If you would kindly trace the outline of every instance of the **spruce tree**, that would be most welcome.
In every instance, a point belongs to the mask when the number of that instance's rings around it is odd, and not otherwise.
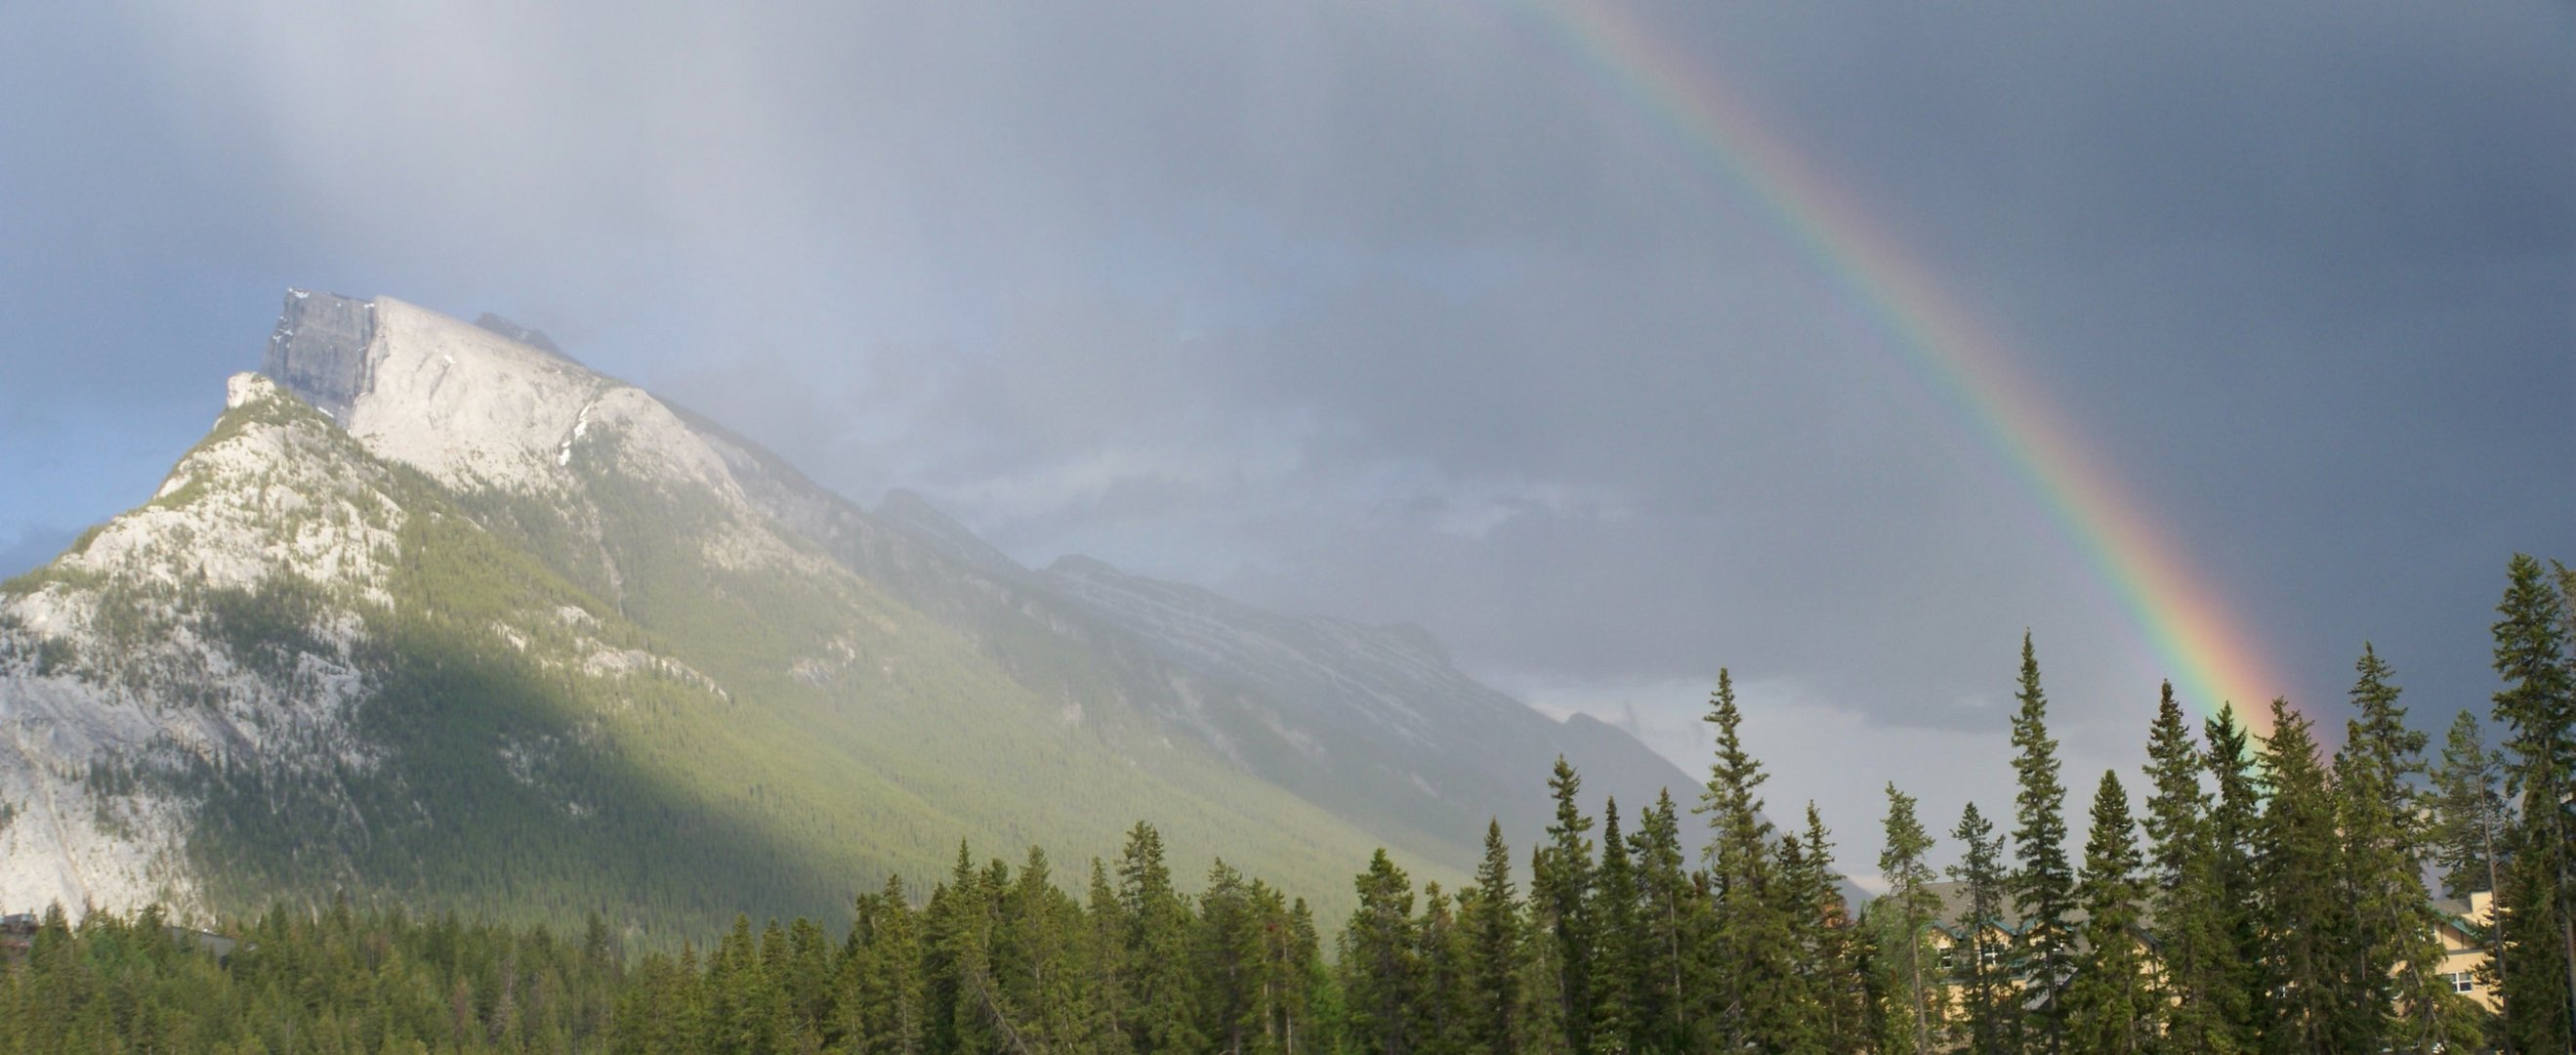
[[[2114,771],[2106,771],[2096,792],[2077,899],[2087,915],[2082,928],[2085,942],[2076,976],[2068,995],[2071,1045],[2077,1050],[2115,1055],[2131,1055],[2148,1050],[2155,1037],[2152,996],[2147,990],[2146,955],[2139,938],[2140,908],[2144,893],[2137,875],[2143,863],[2136,844],[2127,794]]]
[[[1904,997],[1900,1019],[1909,1049],[1917,1055],[1926,1055],[1933,1050],[1934,1032],[1943,1016],[1943,996],[1946,989],[1928,953],[1927,933],[1940,907],[1940,898],[1930,887],[1936,876],[1925,858],[1933,843],[1917,817],[1916,799],[1899,791],[1891,781],[1885,789],[1889,804],[1884,823],[1884,846],[1878,861],[1887,890],[1881,902],[1891,918],[1883,934],[1893,944],[1882,948],[1896,985]]]
[[[1266,966],[1265,931],[1269,924],[1255,891],[1240,873],[1220,859],[1214,864],[1199,900],[1192,967],[1198,986],[1199,1031],[1214,1051],[1240,1055],[1253,1047],[1268,1020],[1269,976]]]
[[[2019,866],[2009,884],[2021,921],[2017,965],[2029,991],[2028,1013],[2021,1017],[2023,1050],[2057,1055],[2065,1050],[2065,993],[2072,971],[2072,932],[2067,920],[2072,904],[2073,875],[2065,850],[2064,794],[2054,740],[2046,728],[2046,703],[2030,635],[2025,633],[2016,699],[2020,706],[2012,721],[2012,743],[2018,753],[2013,763],[2018,785],[2013,843]]]
[[[1955,1045],[1973,1052],[2005,1051],[2010,1033],[2015,989],[2004,969],[2006,957],[1999,930],[2003,923],[2004,874],[2002,839],[1972,801],[1965,806],[1960,822],[1951,834],[1962,846],[1960,863],[1950,867],[1947,874],[1962,886],[1963,913],[1956,922],[1959,930],[1954,946],[1953,976],[1959,991],[1960,1006],[1952,1036]]]
[[[1054,883],[1051,867],[1042,848],[1032,846],[1016,879],[1002,901],[1003,930],[996,944],[998,985],[1011,1012],[1014,1032],[1032,1047],[1057,1050],[1096,1050],[1100,1039],[1093,1034],[1100,1025],[1079,906]]]
[[[2270,997],[2261,1011],[2265,1051],[2325,1054],[2346,1050],[2347,1038],[2338,1036],[2339,1015],[2351,997],[2345,992],[2338,953],[2349,939],[2350,911],[2333,879],[2341,867],[2335,803],[2307,719],[2277,698],[2270,707],[2274,730],[2261,755],[2265,802],[2257,832],[2256,861],[2264,940],[2261,979]]]
[[[1524,927],[1507,849],[1498,820],[1490,820],[1475,886],[1461,892],[1459,915],[1469,953],[1469,1013],[1475,1024],[1470,1034],[1491,1055],[1511,1055],[1515,1050],[1516,1018],[1521,997],[1520,976]]]
[[[1193,918],[1188,905],[1173,887],[1158,830],[1140,821],[1131,831],[1118,868],[1122,911],[1129,927],[1122,956],[1128,970],[1123,998],[1131,1047],[1141,1055],[1192,1053],[1204,1050],[1206,1041],[1197,1028],[1196,983],[1189,973]]]
[[[1522,1000],[1515,1021],[1517,1035],[1513,1045],[1524,1055],[1576,1055],[1568,1043],[1568,1029],[1565,1022],[1567,1003],[1562,988],[1567,977],[1562,960],[1562,943],[1556,938],[1555,910],[1541,893],[1551,849],[1542,845],[1532,851],[1533,894],[1528,906],[1529,915],[1520,985]]]
[[[2153,1006],[2160,1020],[2165,1050],[2190,1055],[2216,1055],[2242,1050],[2244,1044],[2231,1025],[2244,1019],[2245,995],[2231,966],[2236,952],[2222,907],[2215,850],[2212,845],[2209,797],[2202,787],[2203,761],[2169,681],[2161,686],[2157,715],[2150,729],[2146,831],[2148,838],[2145,890],[2151,934],[2162,960],[2162,993]]]
[[[1820,969],[1821,921],[1814,916],[1817,905],[1812,895],[1818,864],[1799,834],[1789,834],[1778,840],[1773,867],[1773,889],[1779,915],[1789,936],[1784,956],[1788,967],[1781,998],[1793,1010],[1785,1033],[1774,1039],[1782,1051],[1803,1052],[1823,1050],[1825,1004],[1820,991],[1824,980]]]
[[[2357,680],[2348,697],[2359,717],[2349,723],[2346,746],[2336,757],[2335,784],[2343,841],[2343,880],[2352,916],[2344,984],[2350,1021],[2339,1033],[2347,1047],[2430,1052],[2476,1039],[2470,1011],[2442,975],[2444,952],[2430,895],[2422,881],[2429,824],[2415,781],[2426,773],[2423,752],[2428,737],[2408,727],[2391,670],[2368,644],[2356,664]]]
[[[2258,1025],[2268,1001],[2262,970],[2265,937],[2258,911],[2259,881],[2253,848],[2261,820],[2261,798],[2249,730],[2236,719],[2232,704],[2223,704],[2217,717],[2204,724],[2206,762],[2214,781],[2205,839],[2217,897],[2209,904],[2216,927],[2227,939],[2214,958],[2211,978],[2212,994],[2226,999],[2224,1005],[2213,1004],[2219,1040],[2250,1051],[2259,1044]]]
[[[1106,867],[1099,857],[1092,858],[1085,917],[1088,934],[1090,981],[1094,992],[1093,1009],[1104,1047],[1122,1051],[1130,1050],[1130,1022],[1125,1010],[1133,981],[1127,965],[1128,947],[1134,923],[1108,877]]]
[[[1552,1017],[1562,1026],[1567,1051],[1588,1052],[1592,1008],[1589,976],[1594,964],[1592,924],[1590,910],[1594,846],[1588,835],[1595,823],[1579,808],[1580,776],[1560,754],[1548,783],[1555,805],[1554,819],[1545,831],[1550,841],[1538,851],[1533,867],[1532,898],[1535,915],[1555,948],[1553,958],[1558,976],[1549,988],[1558,996],[1559,1008]]]
[[[1607,800],[1602,820],[1601,859],[1594,876],[1587,913],[1594,927],[1593,962],[1589,977],[1591,996],[1590,1050],[1598,1055],[1621,1055],[1633,1049],[1636,1023],[1635,1002],[1639,956],[1636,948],[1638,887],[1627,841],[1622,834],[1616,798]]]
[[[1319,936],[1312,911],[1302,896],[1291,901],[1284,926],[1278,929],[1275,959],[1284,993],[1274,1007],[1272,1036],[1281,1055],[1298,1055],[1303,1051],[1328,1051],[1334,1039],[1319,1025],[1326,1016],[1326,1006],[1335,1000],[1331,980],[1321,954]]]
[[[1413,1050],[1421,1055],[1460,1055],[1477,1049],[1469,1003],[1470,981],[1468,948],[1449,897],[1435,881],[1424,888],[1424,910],[1415,930],[1418,981],[1409,1008],[1411,1022],[1407,1030]]]
[[[922,953],[916,919],[899,876],[890,874],[882,891],[857,899],[855,919],[842,959],[841,996],[843,1032],[851,1050],[866,1055],[920,1055],[925,1040],[924,981],[920,973]]]
[[[2476,894],[2496,890],[2508,859],[2512,826],[2509,806],[2501,794],[2501,761],[2483,745],[2479,720],[2472,711],[2460,711],[2449,729],[2441,763],[2432,770],[2432,847],[2445,896],[2473,903]],[[2474,970],[2474,983],[2498,998],[2500,1010],[2509,1009],[2510,997],[2501,987],[2502,933],[2493,912],[2493,893],[2485,916],[2469,915],[2478,942],[2488,955]],[[2501,1034],[2501,1016],[2489,1015],[2484,1019],[2491,1033]]]
[[[1340,957],[1343,995],[1347,1005],[1352,1040],[1359,1050],[1380,1055],[1405,1055],[1413,1050],[1413,1008],[1419,992],[1419,956],[1412,916],[1415,898],[1408,876],[1380,848],[1365,871],[1354,880],[1359,903],[1342,935]]]
[[[2505,794],[2517,800],[2519,816],[2510,838],[2511,858],[2498,898],[2503,950],[2502,978],[2507,1000],[2505,1029],[2517,1047],[2528,1052],[2567,1050],[2576,1046],[2576,672],[2570,672],[2567,569],[2560,567],[2554,577],[2529,555],[2517,554],[2510,561],[2508,586],[2493,626],[2494,668],[2506,685],[2493,696],[2495,720],[2505,728]]]
[[[1715,1002],[1711,1022],[1720,1047],[1782,1050],[1797,1034],[1798,1019],[1788,949],[1793,936],[1775,888],[1771,839],[1774,828],[1763,816],[1758,787],[1768,778],[1742,744],[1739,732],[1741,717],[1728,670],[1722,668],[1706,721],[1717,728],[1714,761],[1699,811],[1707,814],[1714,838],[1705,852],[1715,906],[1710,954]]]
[[[989,912],[981,890],[982,874],[974,865],[969,846],[962,840],[949,879],[933,888],[923,916],[926,994],[925,1045],[931,1052],[944,1053],[970,1049],[989,1039],[981,1034],[982,1004],[969,980],[988,972]]]
[[[1830,835],[1813,800],[1807,804],[1803,844],[1809,865],[1803,872],[1798,924],[1812,935],[1801,944],[1812,950],[1807,997],[1817,1005],[1815,1038],[1825,1051],[1839,1052],[1859,1050],[1867,1041],[1866,1017],[1867,983],[1863,974],[1861,938],[1841,889],[1842,875],[1835,870]]]
[[[2465,709],[2457,715],[2448,732],[2441,763],[2432,770],[2434,845],[2444,895],[2466,901],[2475,892],[2491,892],[2498,886],[2511,825],[2510,808],[2501,795],[2502,763],[2484,744],[2478,717]]]
[[[1705,988],[1706,964],[1702,953],[1710,932],[1709,903],[1688,869],[1679,837],[1678,809],[1668,790],[1660,793],[1655,807],[1641,816],[1636,853],[1642,902],[1641,909],[1639,1016],[1648,1049],[1666,1052],[1702,1051],[1707,1046],[1698,996]]]

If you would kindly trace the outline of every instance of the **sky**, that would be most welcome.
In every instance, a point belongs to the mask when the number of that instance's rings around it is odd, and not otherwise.
[[[1060,5],[464,3],[430,5],[104,3],[0,6],[0,575],[36,566],[88,525],[140,502],[220,410],[224,376],[255,367],[285,287],[392,296],[468,318],[488,310],[545,330],[572,355],[742,429],[853,499],[914,488],[1032,566],[1075,552],[1274,607],[1429,628],[1467,670],[1552,712],[1592,711],[1699,771],[1705,701],[1720,665],[1733,670],[1776,810],[1814,798],[1864,873],[1890,780],[1946,825],[1965,801],[2009,812],[2006,724],[2022,632],[2035,637],[2077,812],[2102,768],[2135,776],[2159,678],[2184,676],[2056,489],[2015,462],[2015,407],[2061,424],[2033,449],[2072,450],[2233,626],[2226,643],[2338,740],[2354,656],[2374,642],[2429,730],[2493,692],[2487,631],[2510,553],[2576,557],[2576,18],[2563,4],[1980,5],[1974,9],[1569,0]],[[1940,312],[1976,321],[1978,353],[2026,394],[1998,417],[1939,384],[1936,362],[1865,279],[1873,267],[1926,280]],[[1802,216],[1863,223],[1889,255],[1815,243]],[[1576,27],[1620,26],[1667,57],[1664,80]],[[1806,175],[1765,187],[1757,155]],[[1688,117],[1734,113],[1733,140]]]

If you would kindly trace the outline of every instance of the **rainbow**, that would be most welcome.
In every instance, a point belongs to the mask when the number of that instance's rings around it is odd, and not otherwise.
[[[2237,701],[2240,720],[2269,736],[2268,700],[2287,689],[2219,594],[2196,573],[2036,388],[2015,370],[2007,346],[1939,285],[1933,273],[1871,219],[1860,204],[1766,125],[1714,74],[1685,56],[1616,4],[1602,0],[1522,0],[1521,7],[1643,109],[1668,123],[1708,166],[1768,208],[1783,230],[1887,335],[1908,366],[1944,399],[2026,487],[2058,532],[2102,581],[2182,695],[2213,715],[2224,701]]]

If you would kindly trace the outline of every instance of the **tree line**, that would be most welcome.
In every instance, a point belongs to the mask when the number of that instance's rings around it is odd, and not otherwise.
[[[1114,861],[1092,860],[1084,883],[1062,882],[1043,852],[981,863],[962,845],[952,872],[918,899],[898,878],[856,900],[852,929],[835,939],[807,920],[755,928],[747,917],[710,945],[631,957],[596,918],[577,941],[529,928],[407,917],[398,909],[275,910],[230,932],[241,943],[221,961],[155,912],[46,916],[0,981],[0,1051],[431,1052],[490,1051],[970,1053],[1542,1055],[1715,1052],[2568,1052],[2576,1002],[2576,571],[2515,556],[2494,627],[2496,749],[2483,743],[2480,715],[2460,713],[2437,760],[2409,722],[2391,666],[2365,645],[2349,697],[2354,715],[2331,755],[2309,719],[2275,699],[2265,737],[2227,708],[2195,728],[2167,685],[2148,731],[2140,817],[2117,770],[2098,782],[2081,848],[2070,848],[2064,783],[2034,648],[2026,634],[2011,730],[2017,786],[2008,821],[1969,805],[1948,833],[1960,852],[1945,877],[1928,863],[1936,841],[1911,796],[1888,785],[1878,899],[1848,904],[1829,831],[1811,803],[1793,831],[1769,820],[1730,676],[1722,670],[1707,713],[1715,748],[1700,801],[1585,811],[1580,775],[1560,760],[1549,779],[1557,813],[1523,863],[1492,824],[1472,882],[1455,890],[1414,882],[1382,849],[1355,879],[1358,906],[1330,937],[1302,900],[1216,861],[1195,895],[1178,889],[1154,827],[1138,823]],[[2442,925],[2492,952],[2475,984],[2501,997],[2500,1015],[2466,998],[2443,967]],[[2494,894],[2493,927],[2442,918],[2435,894]],[[1686,823],[1706,829],[1697,861],[1684,848]]]

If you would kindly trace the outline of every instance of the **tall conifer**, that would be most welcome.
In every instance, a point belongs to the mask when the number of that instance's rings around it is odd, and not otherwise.
[[[1192,912],[1173,886],[1158,830],[1141,821],[1132,829],[1118,867],[1119,895],[1129,928],[1123,957],[1128,970],[1124,1003],[1131,1046],[1141,1055],[1202,1051],[1206,1042],[1199,1030],[1195,980],[1190,976]]]
[[[1374,855],[1368,869],[1354,880],[1359,902],[1342,936],[1340,958],[1343,995],[1347,1004],[1353,1041],[1361,1051],[1383,1055],[1405,1055],[1414,1050],[1413,1014],[1420,987],[1417,943],[1412,919],[1415,899],[1408,877],[1381,848]]]
[[[1590,974],[1595,962],[1590,911],[1594,845],[1588,834],[1596,823],[1580,811],[1580,775],[1559,755],[1548,784],[1555,804],[1555,818],[1546,830],[1549,841],[1534,858],[1532,892],[1535,914],[1555,948],[1553,959],[1558,976],[1551,988],[1560,1003],[1555,1018],[1563,1029],[1566,1049],[1575,1052],[1589,1052],[1589,1029],[1592,1010]]]
[[[2568,646],[2570,574],[2562,565],[2553,576],[2529,555],[2515,554],[2509,565],[2509,582],[2494,625],[2494,668],[2506,685],[2493,696],[2495,718],[2505,729],[2505,794],[2517,799],[2519,817],[2511,835],[2511,861],[2498,899],[2503,938],[2502,978],[2509,1002],[2505,1028],[2524,1051],[2560,1051],[2576,1047],[2576,672],[2571,672]]]
[[[2025,632],[2011,741],[2017,752],[2014,764],[2018,786],[2013,841],[2019,867],[2009,883],[2021,921],[2017,965],[2030,993],[2028,1013],[2022,1017],[2022,1050],[2057,1055],[2064,1050],[2065,990],[2072,976],[2072,932],[2066,919],[2072,906],[2073,877],[2065,849],[2064,794],[2055,742],[2046,729],[2046,702],[2030,635]]]
[[[1191,964],[1198,987],[1199,1031],[1214,1052],[1240,1055],[1252,1049],[1264,1033],[1273,997],[1265,934],[1275,922],[1266,915],[1259,892],[1237,870],[1219,858],[1212,867],[1198,903]]]
[[[2210,906],[2218,929],[2226,936],[2226,946],[2214,960],[2213,994],[2226,999],[2225,1005],[2212,1008],[2223,1016],[2221,1036],[2250,1051],[2260,1042],[2257,1027],[2268,999],[2260,970],[2265,940],[2258,909],[2259,885],[2253,849],[2261,819],[2261,798],[2249,730],[2236,719],[2232,704],[2222,704],[2219,715],[2205,724],[2205,760],[2215,781],[2206,834],[2217,897]]]
[[[1928,931],[1941,904],[1937,893],[1929,888],[1936,875],[1925,859],[1933,841],[1917,818],[1916,799],[1899,791],[1891,781],[1884,790],[1889,803],[1879,864],[1886,891],[1881,903],[1892,918],[1882,934],[1892,944],[1881,948],[1895,986],[1904,997],[1901,1016],[1911,1052],[1926,1055],[1933,1050],[1934,1032],[1943,1017],[1944,984],[1929,954]]]
[[[2006,973],[2007,956],[2002,935],[2004,883],[2002,839],[1972,801],[1966,805],[1952,836],[1961,843],[1961,862],[1950,867],[1947,874],[1963,888],[1953,956],[1953,975],[1959,991],[1959,1008],[1952,1033],[1955,1044],[1973,1052],[1998,1052],[2006,1049],[2015,1004],[2013,983]]]
[[[2084,944],[2076,977],[2068,992],[2071,1046],[2076,1050],[2105,1055],[2131,1055],[2148,1050],[2155,1037],[2152,996],[2147,992],[2145,952],[2139,939],[2140,907],[2144,894],[2137,876],[2142,864],[2126,793],[2115,771],[2106,771],[2095,795],[2077,899],[2086,914],[2083,926]]]
[[[2347,744],[2336,760],[2335,784],[2343,841],[2343,877],[2352,916],[2344,986],[2351,1023],[2340,1033],[2351,1047],[2428,1052],[2473,1044],[2476,1032],[2469,1010],[2443,975],[2444,953],[2430,896],[2423,881],[2428,831],[2425,806],[2414,782],[2427,772],[2422,755],[2428,737],[2408,727],[2389,665],[2366,643],[2350,698],[2358,717],[2348,725]]]
[[[2217,1055],[2239,1051],[2243,1045],[2231,1024],[2243,1020],[2245,996],[2231,967],[2236,951],[2223,914],[2208,795],[2202,787],[2203,760],[2169,681],[2163,685],[2149,743],[2145,896],[2152,935],[2162,960],[2162,998],[2155,1003],[2167,1050],[2182,1055]]]
[[[2484,745],[2480,723],[2474,712],[2463,710],[2457,715],[2448,732],[2441,763],[2432,770],[2434,832],[2432,836],[2444,895],[2466,901],[2475,892],[2494,891],[2499,883],[2506,846],[2510,835],[2510,808],[2501,795],[2502,768],[2500,760]]]
[[[1475,1024],[1471,1032],[1483,1049],[1493,1055],[1512,1055],[1516,1050],[1516,1020],[1521,998],[1520,976],[1524,926],[1512,876],[1512,866],[1498,820],[1490,820],[1474,887],[1462,892],[1459,915],[1469,954],[1469,1013]]]
[[[1714,932],[1710,950],[1716,1005],[1712,1021],[1721,1047],[1782,1050],[1798,1032],[1798,1011],[1792,1000],[1794,988],[1788,948],[1793,938],[1775,887],[1771,823],[1763,817],[1758,787],[1768,778],[1743,746],[1739,731],[1741,717],[1728,670],[1722,668],[1706,721],[1717,728],[1715,756],[1699,810],[1707,814],[1714,838],[1705,853],[1715,905]]]
[[[1464,932],[1459,928],[1451,897],[1434,881],[1423,889],[1423,913],[1415,928],[1417,978],[1409,1005],[1411,1047],[1421,1055],[1460,1055],[1477,1049],[1470,1007],[1470,956]]]
[[[1859,1050],[1869,1035],[1866,1024],[1867,983],[1862,969],[1861,937],[1840,886],[1844,877],[1835,870],[1830,835],[1813,800],[1806,805],[1803,845],[1808,865],[1804,872],[1799,924],[1812,934],[1804,943],[1811,951],[1809,998],[1816,1003],[1816,1039],[1826,1051],[1840,1052]]]
[[[2274,730],[2261,755],[2265,802],[2255,846],[2264,945],[2262,981],[2269,996],[2260,1021],[2265,1051],[2327,1055],[2344,1050],[2349,1039],[2338,1035],[2339,1016],[2347,1001],[2338,953],[2348,939],[2350,909],[2332,878],[2340,869],[2340,849],[2334,800],[2307,719],[2277,698],[2270,709]]]
[[[1594,962],[1590,973],[1592,1013],[1589,1049],[1597,1055],[1621,1055],[1632,1050],[1636,1025],[1635,998],[1639,960],[1636,947],[1638,885],[1628,843],[1622,832],[1616,798],[1607,801],[1602,821],[1601,860],[1593,884],[1588,915],[1594,926]]]
[[[1705,1049],[1699,997],[1705,988],[1706,963],[1702,953],[1709,934],[1709,904],[1688,869],[1679,838],[1678,809],[1668,790],[1659,794],[1655,807],[1642,815],[1636,841],[1641,894],[1639,955],[1644,967],[1640,974],[1639,1013],[1648,1047],[1670,1053]]]

